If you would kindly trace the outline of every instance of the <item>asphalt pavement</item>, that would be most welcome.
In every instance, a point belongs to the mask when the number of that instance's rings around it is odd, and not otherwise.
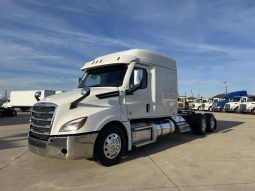
[[[29,152],[27,145],[27,133],[30,113],[18,113],[18,117],[8,118],[0,118],[0,191],[20,191],[24,190],[33,191],[55,190],[60,191],[70,190],[74,191],[89,190],[125,191],[123,190],[144,191],[157,190],[164,191],[255,191],[255,185],[255,116],[247,114],[214,113],[218,121],[218,130],[214,133],[210,133],[205,136],[198,136],[191,133],[175,134],[162,138],[159,142],[136,149],[130,152],[122,159],[121,163],[111,167],[104,167],[94,161],[86,160],[60,160],[41,157]]]

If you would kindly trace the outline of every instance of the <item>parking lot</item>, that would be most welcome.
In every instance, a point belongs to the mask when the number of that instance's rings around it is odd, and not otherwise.
[[[120,164],[110,167],[105,167],[100,165],[93,161],[85,160],[58,160],[40,157],[28,151],[26,135],[28,129],[29,113],[19,113],[17,117],[11,118],[0,118],[0,185],[1,191],[22,190],[70,190],[74,191],[79,190],[157,190],[164,191],[168,190],[172,191],[217,190],[217,191],[226,190],[232,191],[239,190],[255,190],[255,154],[254,150],[255,146],[255,116],[251,115],[224,113],[215,113],[218,123],[218,127],[217,131],[206,136],[196,136],[191,133],[177,134],[171,135],[162,139],[157,143],[137,149],[131,152],[122,160]]]

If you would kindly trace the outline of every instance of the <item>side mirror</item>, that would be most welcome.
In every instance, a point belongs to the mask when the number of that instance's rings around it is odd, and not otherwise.
[[[81,89],[81,93],[84,97],[85,96],[89,95],[90,91],[90,88],[89,87],[85,87]]]
[[[140,86],[141,83],[143,78],[143,70],[141,69],[136,68],[134,69],[134,73],[133,78],[134,76],[133,83],[134,81],[133,86],[135,87]]]
[[[131,76],[130,82],[130,86],[128,90],[126,90],[126,94],[129,95],[133,94],[133,92],[134,92],[141,87],[143,78],[144,78],[144,74],[143,69],[135,68],[132,75]]]
[[[34,96],[37,101],[40,101],[41,93],[41,91],[36,91]]]

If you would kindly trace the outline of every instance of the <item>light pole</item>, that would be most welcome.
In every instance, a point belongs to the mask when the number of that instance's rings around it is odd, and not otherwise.
[[[227,93],[227,81],[224,82],[225,90],[226,95]]]

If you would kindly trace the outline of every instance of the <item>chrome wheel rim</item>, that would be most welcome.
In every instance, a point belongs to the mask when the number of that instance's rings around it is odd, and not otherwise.
[[[203,118],[201,122],[201,129],[203,132],[206,131],[206,120]]]
[[[210,122],[210,127],[213,131],[214,130],[215,124],[214,119],[215,118],[211,117]]]
[[[113,134],[108,135],[104,142],[104,148],[103,148],[105,156],[109,159],[113,159],[114,158],[120,153],[121,149],[121,139],[119,135],[115,133],[111,133]]]

